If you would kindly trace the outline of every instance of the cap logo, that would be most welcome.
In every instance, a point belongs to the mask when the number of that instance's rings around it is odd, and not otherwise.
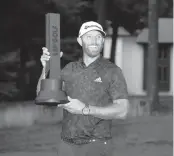
[[[84,29],[87,29],[91,27],[96,27],[100,29],[101,29],[99,26],[95,25],[88,25],[90,26],[85,26]]]

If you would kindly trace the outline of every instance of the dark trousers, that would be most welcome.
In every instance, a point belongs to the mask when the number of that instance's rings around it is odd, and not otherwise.
[[[67,143],[61,140],[61,142],[58,147],[58,156],[112,156],[112,140],[104,141],[92,141],[91,143],[83,145],[76,145]]]

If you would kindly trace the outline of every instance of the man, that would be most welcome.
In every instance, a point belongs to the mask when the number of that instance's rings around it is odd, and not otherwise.
[[[101,53],[104,43],[105,33],[101,25],[95,22],[91,21],[85,23],[81,26],[77,40],[82,47],[83,53],[83,57],[76,62],[72,62],[66,65],[62,71],[61,77],[64,84],[64,89],[68,96],[70,102],[66,104],[61,104],[57,106],[64,109],[63,116],[61,137],[61,141],[58,152],[59,156],[112,156],[112,136],[111,132],[112,122],[113,119],[124,119],[128,112],[128,99],[127,88],[126,83],[121,70],[118,66],[101,57],[100,53]],[[43,66],[43,70],[40,79],[45,78],[45,67],[46,61],[50,59],[49,53],[47,49],[43,47],[43,53],[41,60]],[[40,81],[38,82],[38,89],[40,85]]]

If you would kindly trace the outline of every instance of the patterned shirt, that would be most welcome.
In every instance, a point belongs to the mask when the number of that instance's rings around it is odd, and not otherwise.
[[[127,86],[124,77],[120,68],[116,65],[105,59],[101,57],[86,67],[82,59],[80,59],[78,61],[67,64],[62,71],[62,79],[64,82],[64,89],[67,95],[74,99],[78,99],[86,104],[102,107],[108,106],[109,104],[113,103],[113,100],[120,99],[127,99],[128,97],[127,90]],[[62,129],[61,138],[85,139],[89,139],[93,138],[100,139],[106,139],[111,138],[111,128],[112,120],[107,120],[99,118],[89,115],[84,115],[72,114],[65,110],[64,110],[63,114]]]

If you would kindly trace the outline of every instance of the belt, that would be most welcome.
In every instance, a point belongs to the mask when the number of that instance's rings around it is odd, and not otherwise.
[[[104,140],[94,139],[81,139],[77,138],[79,139],[74,138],[62,137],[61,138],[63,141],[71,144],[80,145],[88,144],[92,142],[98,141],[102,141]],[[108,140],[110,139],[105,139],[104,142],[105,144],[107,140]]]

